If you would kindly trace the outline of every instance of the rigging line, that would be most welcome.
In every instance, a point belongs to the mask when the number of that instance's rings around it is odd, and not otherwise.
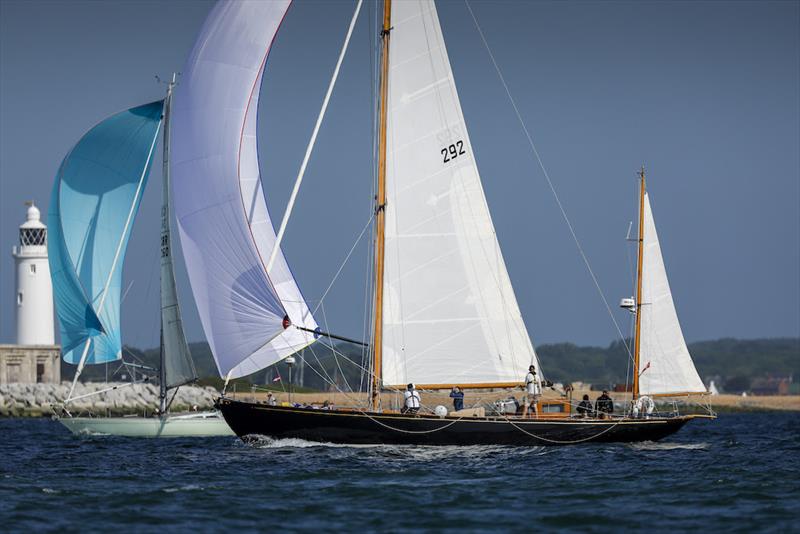
[[[326,343],[323,339],[318,343],[327,347],[337,355],[353,365],[358,368],[363,372],[369,373],[369,370],[362,365],[353,360],[340,351],[339,351],[331,344]]]
[[[349,393],[342,390],[338,386],[335,382],[331,380],[329,376],[327,378],[318,372],[313,366],[309,365],[309,369],[310,369],[316,374],[325,382],[332,386],[347,399],[352,402],[354,402],[357,406],[360,402],[358,398],[353,397],[352,392]],[[309,348],[317,361],[320,362],[310,345],[309,344]],[[321,369],[327,376],[327,373],[322,365],[320,364]]]
[[[348,380],[341,366],[337,355],[337,351],[333,347],[333,341],[331,338],[331,347],[334,360],[338,369],[347,388],[351,391],[354,391]],[[326,330],[330,331],[325,311],[324,306],[321,306],[321,309]]]
[[[353,15],[331,79],[325,96],[299,171],[273,247],[266,268],[268,273],[270,272],[280,249],[280,245],[283,237],[301,185],[313,148],[333,91],[345,55],[362,5],[363,0],[359,0]]]
[[[318,301],[316,306],[312,311],[312,315],[316,313],[322,304],[325,298],[335,283],[355,249],[360,242],[367,229],[368,229],[375,215],[371,214],[369,219],[362,229],[359,235],[346,256],[330,283]]]
[[[156,256],[159,251],[159,247],[152,247],[149,253],[149,264],[151,265],[147,279],[148,281],[147,288],[144,294],[143,302],[147,304],[149,301],[154,280],[156,267],[161,265],[160,264]],[[161,314],[152,314],[152,322],[148,331],[148,333],[154,333],[158,322],[160,322]],[[139,346],[142,346],[142,332],[136,333],[136,341]],[[159,290],[159,297],[160,295],[160,288]]]
[[[463,0],[473,20],[477,30],[503,86],[517,118],[548,185],[582,259],[605,306],[620,339],[625,339],[594,272],[564,208],[552,181],[519,110],[496,60],[468,0]],[[626,349],[630,358],[634,357],[626,345]]]
[[[375,141],[377,137],[377,122],[375,89],[376,85],[376,41],[373,36],[377,34],[377,14],[376,3],[370,1],[369,5],[370,15],[368,19],[368,32],[370,67],[370,136],[371,159],[370,163],[371,191],[370,198],[374,198],[375,194],[374,188],[376,180],[375,172],[376,168],[376,154]],[[372,258],[370,245],[368,246],[365,258],[366,264],[362,308],[362,339],[367,339],[369,326],[370,308],[370,282],[371,276],[370,265]],[[359,378],[359,391],[363,391],[364,372],[362,371]],[[369,349],[362,347],[361,352],[362,363]],[[370,202],[368,212],[373,213],[374,207]]]
[[[324,373],[326,378],[322,379],[331,385],[335,385],[333,380],[316,354],[313,348],[313,344],[311,344],[306,347],[311,351],[312,355],[316,361],[323,373]],[[305,363],[309,363],[309,368],[313,370],[313,365],[311,365],[309,361]],[[319,373],[317,373],[320,377]]]

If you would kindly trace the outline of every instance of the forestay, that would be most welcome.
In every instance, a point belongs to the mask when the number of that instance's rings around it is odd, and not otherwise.
[[[196,42],[187,64],[175,103],[172,151],[173,199],[182,247],[198,312],[221,375],[233,378],[249,374],[278,361],[312,342],[313,335],[291,328],[284,330],[283,319],[287,314],[293,323],[313,329],[316,325],[281,253],[268,276],[265,265],[276,240],[260,183],[256,135],[256,119],[262,75],[273,40],[289,6],[289,1],[262,2],[258,1],[223,2],[213,8]]]
[[[133,108],[106,119],[87,132],[63,160],[55,179],[48,216],[49,238],[49,261],[60,328],[63,357],[67,363],[78,364],[89,339],[85,363],[94,364],[121,359],[120,302],[122,270],[128,240],[148,176],[161,120],[162,102],[159,101]]]
[[[656,230],[648,194],[645,192],[644,205],[643,258],[642,269],[642,302],[639,308],[641,315],[639,389],[641,395],[685,393],[704,393],[706,389],[694,365],[683,336],[673,301]]]
[[[389,66],[387,165],[386,242],[384,300],[383,384],[399,385],[411,382],[422,384],[479,384],[521,382],[531,362],[538,366],[536,355],[523,322],[495,234],[458,97],[434,2],[430,0],[393,3]]]

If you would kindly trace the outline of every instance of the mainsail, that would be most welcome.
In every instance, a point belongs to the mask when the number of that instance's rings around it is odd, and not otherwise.
[[[644,192],[644,201],[643,226],[642,297],[640,306],[641,320],[640,334],[641,343],[639,365],[639,393],[643,395],[690,393],[705,393],[706,389],[694,365],[683,336],[671,294],[648,194]]]
[[[171,235],[170,192],[170,175],[169,170],[170,148],[170,122],[174,77],[170,83],[164,105],[163,163],[162,182],[161,239],[160,245],[161,267],[160,283],[161,309],[161,395],[163,403],[167,389],[191,382],[198,377],[189,349],[183,328],[175,280]]]
[[[412,0],[393,3],[390,53],[387,140],[385,261],[382,380],[388,386],[413,382],[421,384],[504,384],[521,382],[530,364],[539,364],[522,318],[493,227],[462,111],[434,2]]]
[[[147,179],[161,121],[162,100],[148,104],[133,108],[106,119],[87,132],[63,160],[56,176],[48,214],[49,240],[49,261],[60,328],[63,357],[66,362],[74,364],[84,363],[95,364],[121,359],[120,300],[123,262],[131,229]]]
[[[287,314],[292,324],[313,330],[317,327],[281,252],[268,274],[265,266],[275,243],[275,236],[263,194],[259,171],[256,135],[256,121],[261,81],[272,42],[290,4],[289,0],[271,2],[249,1],[221,1],[213,8],[198,38],[183,73],[183,82],[173,112],[174,130],[172,151],[173,197],[183,252],[198,312],[221,375],[234,378],[249,374],[277,362],[313,342],[313,334],[293,328],[286,328],[283,319]]]

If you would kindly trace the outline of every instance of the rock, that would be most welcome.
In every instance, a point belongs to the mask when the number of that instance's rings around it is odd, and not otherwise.
[[[74,415],[91,413],[102,416],[109,412],[116,415],[131,414],[140,414],[145,411],[150,412],[157,410],[159,389],[155,384],[140,384],[116,383],[121,387],[93,396],[85,397],[71,403],[68,408]],[[0,416],[23,417],[40,417],[52,415],[51,404],[60,404],[67,397],[72,383],[63,382],[59,384],[7,384],[0,386]],[[200,410],[211,409],[218,392],[211,387],[181,386],[171,406],[172,411],[187,411],[196,406]],[[112,387],[114,383],[77,383],[72,397],[78,397]]]

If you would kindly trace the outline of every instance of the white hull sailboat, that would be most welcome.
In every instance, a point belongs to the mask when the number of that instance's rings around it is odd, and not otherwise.
[[[494,229],[433,0],[384,1],[378,103],[374,267],[368,404],[328,410],[267,405],[221,397],[217,404],[237,436],[255,435],[357,444],[503,445],[540,445],[657,440],[674,433],[696,416],[623,410],[612,416],[576,417],[567,398],[548,405],[537,397],[543,382],[537,355],[524,324]],[[255,122],[261,83],[270,48],[291,2],[285,0],[269,2],[219,2],[208,17],[185,69],[185,85],[175,110],[174,197],[183,250],[198,311],[221,375],[232,379],[276,363],[315,340],[307,338],[315,325],[280,251],[280,241],[305,165],[305,159],[277,238],[269,220],[259,178]],[[640,219],[640,266],[636,354],[637,374],[632,397],[639,401],[638,378],[660,377],[644,389],[649,395],[704,391],[685,347],[663,345],[665,331],[673,343],[684,342],[677,323],[661,304],[666,303],[655,266],[661,256],[644,259],[655,233],[646,231],[644,207]],[[516,415],[496,412],[447,413],[446,407],[399,413],[383,406],[382,393],[402,391],[411,382],[419,389],[519,389],[530,366],[534,366],[532,408]],[[360,7],[358,2],[331,84],[335,79]],[[640,350],[651,363],[648,376],[639,368]],[[676,383],[691,377],[688,391]],[[330,86],[317,127],[330,97]],[[652,293],[654,302],[639,306]]]
[[[119,417],[60,417],[58,421],[76,435],[115,436],[147,438],[231,436],[233,432],[218,411],[203,412],[182,414],[169,414],[163,417],[143,417],[139,416]]]
[[[52,234],[50,259],[65,360],[78,365],[68,397],[59,407],[57,419],[73,433],[138,437],[216,436],[233,434],[217,411],[171,415],[169,410],[178,388],[197,379],[197,373],[184,334],[178,302],[171,249],[169,183],[169,120],[175,78],[174,74],[164,101],[134,108],[106,119],[87,133],[66,157],[57,174],[52,200],[51,223],[56,230]],[[71,403],[88,395],[72,397],[75,386],[85,366],[121,359],[121,338],[119,325],[121,272],[127,242],[147,179],[162,119],[164,124],[162,224],[160,245],[161,269],[161,329],[159,410],[151,417],[77,417],[70,413]],[[115,386],[89,395],[100,394],[123,386]]]

